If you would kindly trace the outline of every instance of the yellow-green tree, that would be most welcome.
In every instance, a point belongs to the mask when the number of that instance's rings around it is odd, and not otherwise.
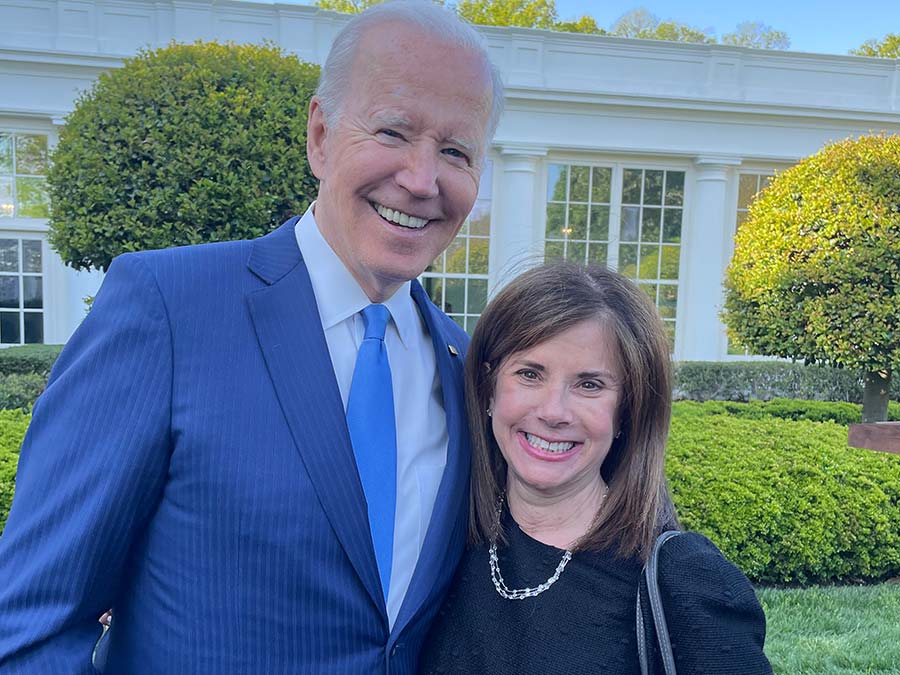
[[[850,50],[851,54],[862,56],[869,56],[895,59],[900,58],[900,34],[889,33],[881,40],[871,39],[862,44],[859,48]]]
[[[900,365],[900,135],[873,135],[831,144],[776,177],[751,206],[747,219],[736,234],[734,257],[726,273],[725,319],[730,337],[755,353],[797,359],[860,371],[865,381],[863,421],[884,421],[886,414],[891,373]]]

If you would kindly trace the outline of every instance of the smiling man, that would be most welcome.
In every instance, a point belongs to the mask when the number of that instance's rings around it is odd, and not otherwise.
[[[0,545],[0,668],[5,673],[89,673],[100,613],[112,606],[115,620],[109,634],[107,673],[406,673],[415,671],[420,645],[450,581],[464,541],[469,451],[461,382],[466,335],[431,303],[415,278],[452,241],[475,201],[485,150],[499,116],[503,92],[479,34],[435,4],[407,2],[378,5],[350,21],[335,40],[310,109],[307,143],[310,166],[320,180],[319,197],[310,210],[262,239],[125,255],[114,261],[89,316],[67,345],[37,406],[22,450],[15,498]]]

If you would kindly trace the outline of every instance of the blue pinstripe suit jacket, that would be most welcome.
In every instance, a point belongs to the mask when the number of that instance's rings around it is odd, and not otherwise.
[[[114,261],[88,317],[65,348],[40,399],[22,449],[17,478],[17,491],[0,545],[0,674],[91,673],[90,653],[99,632],[97,616],[112,605],[116,616],[107,672],[160,674],[301,673],[413,673],[421,643],[449,583],[464,543],[469,452],[461,383],[466,335],[430,302],[418,282],[411,291],[433,338],[449,432],[448,462],[418,565],[393,630],[389,631],[361,488],[336,383],[309,279],[294,237],[295,218],[262,239],[125,255]]]

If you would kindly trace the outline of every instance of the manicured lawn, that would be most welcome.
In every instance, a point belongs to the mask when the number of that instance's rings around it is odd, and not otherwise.
[[[777,675],[900,675],[900,583],[887,583],[869,586],[818,587],[790,589],[758,588],[758,594],[767,615],[766,652]]]

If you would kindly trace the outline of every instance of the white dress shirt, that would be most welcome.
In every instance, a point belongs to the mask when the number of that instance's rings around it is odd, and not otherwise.
[[[410,293],[408,282],[384,303],[392,316],[386,330],[385,341],[392,375],[397,443],[397,494],[391,578],[387,602],[387,611],[391,628],[395,622],[413,574],[431,517],[437,492],[446,463],[448,436],[442,395],[432,342],[425,323]],[[364,320],[359,312],[371,302],[319,231],[311,206],[295,226],[295,235],[310,277],[345,413],[358,349],[364,335]]]

